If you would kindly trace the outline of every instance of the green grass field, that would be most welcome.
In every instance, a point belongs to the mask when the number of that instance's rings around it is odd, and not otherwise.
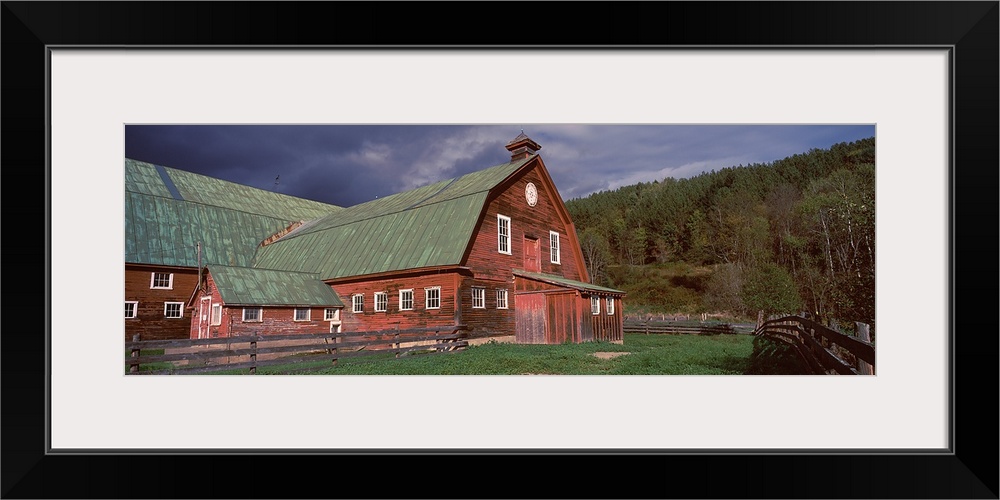
[[[782,345],[748,335],[634,335],[626,335],[623,345],[601,342],[555,345],[521,345],[501,343],[486,343],[455,353],[409,355],[397,360],[392,355],[342,359],[337,366],[330,366],[328,361],[316,364],[320,369],[300,374],[327,375],[509,375],[532,374],[567,375],[707,375],[786,374],[806,373],[792,353]],[[287,368],[280,366],[258,368],[258,374],[286,374]],[[629,354],[607,359],[594,356],[598,352],[625,352]],[[234,372],[217,372],[217,374],[234,374]]]

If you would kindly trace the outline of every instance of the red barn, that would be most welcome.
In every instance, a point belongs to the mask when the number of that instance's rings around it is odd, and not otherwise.
[[[468,325],[471,338],[510,337],[521,343],[551,343],[622,340],[622,300],[624,292],[590,284],[575,228],[538,151],[540,146],[522,133],[507,144],[511,161],[455,178],[347,208],[325,206],[323,214],[295,224],[262,228],[251,253],[244,244],[239,263],[207,259],[207,278],[196,293],[197,281],[188,288],[194,321],[189,327],[191,336],[212,335],[216,326],[220,335],[262,325],[252,313],[248,322],[242,306],[256,306],[279,322],[269,325],[274,330],[297,331],[294,307],[334,308],[332,296],[301,303],[281,295],[279,282],[295,278],[294,294],[323,282],[345,306],[339,317],[341,329],[354,331]],[[251,282],[271,283],[273,294],[258,297],[255,304],[235,302],[218,291],[226,277],[234,273]],[[221,316],[211,316],[217,304]],[[221,328],[229,317],[229,329]]]
[[[591,285],[572,220],[537,150],[541,147],[523,133],[506,145],[512,156],[508,162],[456,178],[350,207],[305,223],[260,249],[253,266],[319,274],[345,300],[343,326],[352,330],[468,325],[471,337],[515,336],[520,343],[556,343],[595,340],[622,341],[621,301],[625,292]]]
[[[207,264],[250,266],[255,253],[263,241],[280,235],[304,220],[320,217],[340,209],[336,206],[258,189],[180,170],[126,158],[124,173],[124,261],[125,341],[139,333],[144,340],[189,338],[196,311],[188,307],[198,282],[200,268]]]

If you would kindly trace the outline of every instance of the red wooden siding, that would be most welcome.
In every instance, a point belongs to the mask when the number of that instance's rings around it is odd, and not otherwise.
[[[182,318],[165,318],[164,313],[164,302],[181,302],[186,304],[196,286],[198,273],[196,269],[137,265],[125,265],[125,301],[138,301],[137,317],[132,319],[124,319],[125,341],[131,341],[134,334],[140,334],[140,338],[146,340],[184,339],[188,337],[194,311],[182,306]],[[172,289],[151,289],[150,285],[153,272],[173,273]]]
[[[614,313],[609,315],[607,312],[607,300],[606,296],[600,297],[600,313],[596,315],[592,315],[590,297],[585,297],[586,305],[586,314],[590,316],[589,321],[594,336],[593,340],[600,340],[612,342],[621,342],[623,339],[622,312],[622,301],[618,298],[613,298],[614,304]]]
[[[480,223],[473,243],[463,265],[472,269],[478,279],[506,280],[511,278],[510,269],[524,269],[524,237],[538,239],[538,257],[540,272],[553,274],[576,280],[581,280],[580,264],[573,247],[576,243],[575,234],[569,235],[570,229],[563,223],[556,205],[562,203],[557,193],[549,190],[538,171],[538,166],[528,170],[489,202],[486,213]],[[498,253],[497,214],[511,217],[510,235],[511,255]],[[560,233],[560,264],[550,263],[549,230]],[[538,190],[537,206],[529,207],[525,199],[525,187],[529,181],[534,183]]]
[[[450,272],[392,278],[386,278],[345,283],[336,283],[332,285],[345,305],[341,315],[343,324],[342,331],[370,331],[390,329],[403,329],[445,326],[453,326],[457,324],[456,290],[458,286],[459,276],[457,272]],[[440,309],[426,309],[425,288],[440,286]],[[400,290],[413,289],[413,310],[399,310],[399,296]],[[387,292],[387,310],[383,312],[375,312],[374,292]],[[353,298],[355,294],[364,294],[363,313],[353,313]]]
[[[469,327],[468,334],[470,338],[478,338],[514,335],[516,327],[515,322],[514,287],[512,282],[506,281],[479,280],[471,277],[463,276],[461,280],[460,293],[460,322]],[[473,288],[483,288],[485,297],[484,308],[474,308],[472,295]],[[501,289],[507,290],[507,309],[497,309],[497,291]]]

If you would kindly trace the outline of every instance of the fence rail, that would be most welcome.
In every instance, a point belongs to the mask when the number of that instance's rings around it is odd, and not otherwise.
[[[814,321],[797,316],[787,316],[762,322],[753,334],[789,344],[816,374],[834,374],[857,375],[875,373],[875,346],[867,339],[868,325],[859,322],[858,337],[850,336],[827,327]]]
[[[726,323],[701,323],[696,320],[692,321],[657,321],[653,318],[637,318],[627,317],[623,324],[624,333],[635,334],[682,334],[705,335],[740,334],[752,334],[755,326],[751,324],[743,325],[737,325]]]
[[[467,326],[458,325],[453,327],[307,334],[250,335],[204,339],[142,341],[139,335],[133,336],[133,341],[124,343],[127,353],[124,363],[130,375],[191,374],[245,369],[252,375],[261,367],[284,365],[300,365],[329,359],[330,364],[293,367],[288,372],[298,372],[323,369],[336,365],[339,359],[390,353],[395,355],[395,359],[414,352],[442,353],[458,351],[468,347]],[[169,363],[172,367],[152,370],[140,370],[141,366],[153,363]],[[150,355],[141,354],[152,349],[179,350],[178,352]]]

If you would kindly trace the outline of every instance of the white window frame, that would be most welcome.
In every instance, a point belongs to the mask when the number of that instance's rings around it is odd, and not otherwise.
[[[441,286],[436,286],[434,287],[429,287],[425,288],[425,309],[441,309]],[[431,299],[430,294],[433,291],[437,291],[436,298],[437,306],[431,306]]]
[[[414,298],[413,289],[403,289],[399,291],[399,310],[404,311],[414,310]],[[405,307],[404,296],[408,294],[409,296],[409,307]]]
[[[356,314],[359,313],[363,313],[364,299],[364,294],[353,294],[352,297],[352,312]]]
[[[550,230],[549,234],[550,236],[550,262],[554,264],[560,264],[560,247],[561,249],[560,240],[560,236],[558,232],[552,231]]]
[[[497,309],[508,309],[508,293],[507,289],[496,289],[497,295]]]
[[[172,283],[174,275],[173,273],[153,272],[151,274],[150,289],[172,289]],[[157,275],[167,275],[167,286],[160,286],[156,285],[157,279]]]
[[[606,300],[606,309],[607,315],[612,315],[615,313],[614,298],[612,297],[607,297]]]
[[[591,303],[592,315],[600,315],[600,298],[596,296],[591,296]]]
[[[125,301],[126,308],[129,304],[133,305],[132,306],[132,315],[128,315],[128,311],[126,310],[126,314],[125,319],[136,319],[138,311],[138,301]]]
[[[311,308],[294,308],[293,315],[293,321],[300,322],[304,322],[311,321]],[[306,318],[302,319],[299,318],[299,312],[304,310]]]
[[[221,325],[222,317],[222,304],[215,303],[211,307],[210,322],[210,326],[217,326]]]
[[[502,254],[512,255],[511,243],[512,239],[511,221],[510,217],[498,214],[497,216],[498,236],[498,252]]]
[[[185,316],[183,314],[184,306],[184,302],[164,302],[164,318],[171,319],[181,319]],[[179,316],[169,316],[168,313],[171,305],[176,306]]]
[[[263,318],[263,312],[262,307],[244,307],[242,310],[242,322],[262,322]],[[252,310],[257,311],[257,319],[247,319],[247,311]]]
[[[471,287],[472,295],[472,309],[485,309],[486,305],[485,300],[485,287]]]
[[[387,312],[388,306],[388,296],[387,292],[374,292],[374,308],[375,312]]]
[[[324,321],[339,321],[339,308],[324,308]]]

